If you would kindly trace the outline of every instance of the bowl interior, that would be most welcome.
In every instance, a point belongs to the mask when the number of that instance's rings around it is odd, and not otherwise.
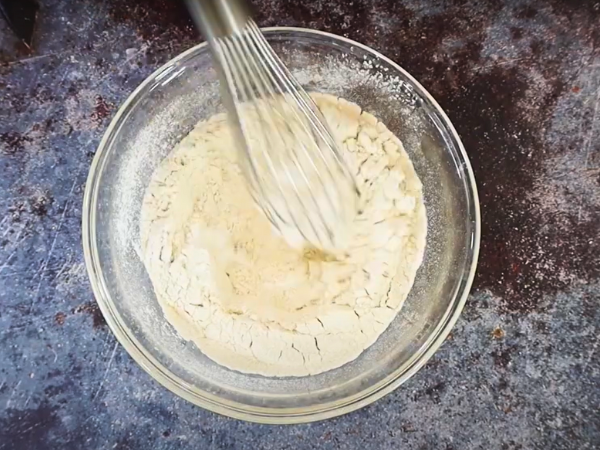
[[[478,210],[470,167],[454,131],[447,118],[420,85],[391,62],[365,47],[331,35],[306,30],[279,29],[266,32],[267,38],[296,77],[307,89],[337,95],[357,104],[383,121],[403,142],[423,183],[428,222],[428,235],[424,261],[411,292],[400,313],[379,339],[356,360],[340,368],[319,375],[299,378],[273,378],[244,374],[224,368],[206,357],[193,345],[182,340],[164,317],[140,258],[139,239],[139,217],[144,191],[155,168],[174,146],[197,122],[223,110],[217,78],[207,47],[199,46],[183,54],[157,71],[133,94],[114,120],[100,147],[88,181],[84,220],[84,240],[93,287],[103,312],[120,341],[143,367],[169,388],[191,401],[221,413],[258,421],[299,421],[339,414],[372,400],[411,376],[440,344],[461,309],[472,278],[478,243]]]

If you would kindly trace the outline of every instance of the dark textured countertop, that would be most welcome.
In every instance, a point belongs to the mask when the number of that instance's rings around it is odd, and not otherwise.
[[[81,204],[85,178],[99,140],[120,103],[153,70],[199,40],[177,0],[83,0],[72,2],[45,0],[41,8],[32,51],[25,51],[0,22],[0,449],[67,448],[138,449],[396,449],[465,449],[600,448],[600,433],[600,3],[585,0],[477,1],[257,0],[259,24],[317,28],[352,38],[381,51],[412,73],[438,100],[459,131],[472,162],[480,192],[483,232],[479,269],[469,301],[449,340],[419,373],[395,392],[356,413],[314,424],[282,427],[261,426],[225,418],[192,406],[164,389],[133,362],[108,329],[96,305],[86,277],[80,241]]]

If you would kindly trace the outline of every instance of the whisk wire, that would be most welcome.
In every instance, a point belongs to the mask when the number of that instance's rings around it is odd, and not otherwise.
[[[240,124],[245,135],[250,135],[246,129],[247,121],[243,119],[245,114],[255,112],[263,123],[267,124],[266,128],[261,127],[257,130],[253,129],[254,134],[258,131],[263,134],[266,142],[271,141],[265,131],[273,131],[281,143],[285,140],[267,109],[278,106],[276,101],[273,105],[268,105],[262,98],[276,98],[276,94],[266,81],[264,70],[251,58],[241,58],[240,55],[250,51],[246,42],[237,35],[224,42],[226,50],[224,54],[229,64],[238,70],[233,72],[237,81],[236,85],[237,89],[232,93],[237,100],[241,100],[244,105],[238,115],[242,118]],[[276,175],[278,165],[283,170],[292,188],[298,203],[302,206],[303,214],[308,214],[310,210],[303,200],[296,182],[287,165],[281,163],[276,165],[271,156],[270,152],[261,153],[271,173]],[[253,188],[261,191],[261,198],[268,203],[270,214],[276,214],[280,220],[286,222],[290,218],[285,218],[279,214],[280,209],[273,205],[269,196],[264,190],[266,184],[254,179]],[[255,177],[259,179],[255,152],[249,151],[249,157]],[[294,214],[289,214],[294,225],[301,233],[303,238],[308,240],[308,236],[302,232],[302,228]],[[275,183],[280,194],[285,195],[280,177],[274,176]],[[309,223],[314,234],[321,242],[322,238],[314,225],[310,221]],[[235,76],[235,72],[241,72],[242,83],[239,75]],[[254,89],[259,92],[258,99],[254,94]],[[319,206],[312,195],[317,211]]]
[[[303,90],[298,90],[292,82],[291,74],[285,72],[284,66],[278,57],[272,50],[264,40],[264,38],[253,22],[249,24],[249,31],[256,43],[259,51],[259,55],[262,56],[274,73],[269,74],[273,83],[277,86],[280,81],[284,86],[281,90],[283,92],[287,89],[295,96],[303,113],[310,119],[310,115],[314,114],[313,109],[303,96]],[[319,155],[329,171],[331,176],[333,177],[329,163],[320,150]],[[318,129],[320,138],[327,144],[326,134],[325,136]],[[296,118],[300,120],[300,124],[304,122],[301,117],[300,118],[295,110]],[[312,134],[312,130],[305,126],[306,133]],[[311,121],[311,126],[316,124]],[[278,79],[272,74],[278,75]],[[309,97],[308,101],[312,103]]]
[[[260,30],[254,21],[249,21],[248,27],[250,32],[256,41],[260,43],[261,53],[269,64],[272,70],[277,73],[284,84],[286,84],[288,89],[296,93],[303,110],[311,121],[311,123],[318,132],[321,139],[327,144],[340,167],[354,186],[358,195],[354,179],[347,165],[340,154],[334,141],[332,133],[328,128],[325,120],[313,101],[302,87],[297,82],[293,76],[277,55],[266,41]]]
[[[243,24],[239,21],[227,22],[229,26],[211,36],[210,42],[227,86],[224,93],[243,147],[242,168],[248,180],[252,195],[274,226],[292,228],[305,240],[323,248],[331,248],[335,240],[335,224],[348,216],[347,212],[358,198],[358,190],[353,176],[338,149],[334,138],[323,116],[312,99],[294,78],[267,42],[257,25],[249,18]]]
[[[263,131],[272,131],[277,137],[275,144],[281,142],[284,150],[291,150],[289,155],[292,159],[293,167],[303,167],[295,150],[297,146],[302,147],[306,156],[306,161],[312,165],[317,172],[317,169],[306,148],[304,139],[299,139],[295,142],[286,143],[286,134],[280,132],[281,125],[285,126],[288,131],[287,136],[299,136],[298,132],[292,129],[295,122],[289,120],[289,114],[281,110],[285,104],[281,103],[281,98],[285,93],[280,90],[274,92],[280,86],[267,79],[272,76],[266,69],[257,62],[258,58],[247,58],[253,68],[247,67],[252,83],[258,93],[258,99],[253,103],[260,118],[267,126]],[[288,165],[283,163],[285,159],[280,157],[277,166],[281,168],[292,188],[293,193],[298,203],[302,208],[300,217],[305,217],[312,211],[318,212],[321,221],[326,221],[321,212],[321,208],[312,190],[308,190],[313,208],[303,200],[297,177],[294,177]],[[241,34],[234,37],[234,44],[241,55],[257,55],[256,43],[249,39],[247,34]],[[272,174],[278,182],[279,193],[284,194],[282,186],[277,177],[277,169],[271,158],[271,153],[267,151],[260,154],[267,159]],[[290,214],[291,219],[306,240],[307,237],[301,227],[295,214]],[[310,182],[305,171],[300,170],[298,174],[307,187]],[[310,220],[308,223],[313,233],[321,241],[323,240],[318,230]],[[295,114],[297,121],[302,118]],[[289,208],[290,213],[294,212],[294,208]],[[276,123],[276,118],[280,119],[280,124]],[[329,240],[333,237],[329,235],[325,237]],[[265,103],[264,98],[272,100]],[[265,134],[268,142],[272,140]],[[269,113],[274,113],[277,117],[275,118]],[[254,161],[256,156],[251,152]],[[295,113],[294,108],[288,108]]]
[[[336,205],[330,187],[335,185],[336,181],[331,162],[326,159],[319,146],[319,142],[329,146],[331,151],[336,149],[327,142],[325,135],[318,129],[318,137],[313,134],[314,120],[306,113],[313,112],[311,106],[316,109],[315,105],[301,88],[297,89],[292,82],[291,73],[286,78],[280,69],[285,70],[285,66],[274,53],[254,23],[249,24],[249,34],[261,59],[267,62],[272,71],[265,71],[270,78],[272,84],[278,87],[281,95],[291,95],[299,108],[289,108],[296,119],[293,123],[302,127],[303,134],[308,135],[312,143],[325,167],[329,176],[329,182],[323,183],[325,197],[329,208],[338,212],[340,205]],[[303,149],[305,162],[322,178],[322,175],[316,165],[303,139],[299,147]],[[293,151],[299,146],[291,146],[292,153],[295,158],[295,163],[301,168],[300,157]],[[310,103],[309,105],[304,98],[294,96],[304,94]],[[319,205],[311,190],[311,196],[317,205]],[[286,88],[291,94],[285,93]],[[306,124],[307,119],[312,123]],[[305,177],[307,184],[309,180]],[[279,78],[274,77],[279,74]],[[275,112],[279,112],[277,108]]]

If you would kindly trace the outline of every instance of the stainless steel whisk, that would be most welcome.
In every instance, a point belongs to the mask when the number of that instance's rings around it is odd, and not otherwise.
[[[208,41],[220,72],[223,97],[238,135],[242,166],[255,200],[275,227],[279,229],[287,240],[300,245],[307,243],[325,250],[339,249],[347,238],[346,227],[356,212],[359,194],[354,177],[345,162],[321,113],[311,98],[294,78],[268,43],[240,0],[187,0],[188,6],[196,23]]]

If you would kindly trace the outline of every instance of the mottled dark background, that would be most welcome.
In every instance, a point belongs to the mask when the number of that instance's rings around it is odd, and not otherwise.
[[[481,198],[483,233],[478,275],[464,312],[448,341],[418,374],[394,393],[356,413],[320,423],[285,427],[260,426],[221,417],[188,404],[157,384],[133,362],[109,331],[96,305],[86,277],[80,241],[81,204],[85,178],[99,140],[119,104],[154,69],[200,40],[177,0],[87,0],[73,1],[43,0],[31,51],[27,51],[0,22],[0,449],[42,448],[171,449],[196,448],[223,449],[479,449],[600,449],[600,281],[600,124],[600,2],[580,0],[481,1],[255,0],[261,26],[285,25],[315,28],[346,36],[375,48],[407,69],[435,96],[458,129],[473,164]]]

